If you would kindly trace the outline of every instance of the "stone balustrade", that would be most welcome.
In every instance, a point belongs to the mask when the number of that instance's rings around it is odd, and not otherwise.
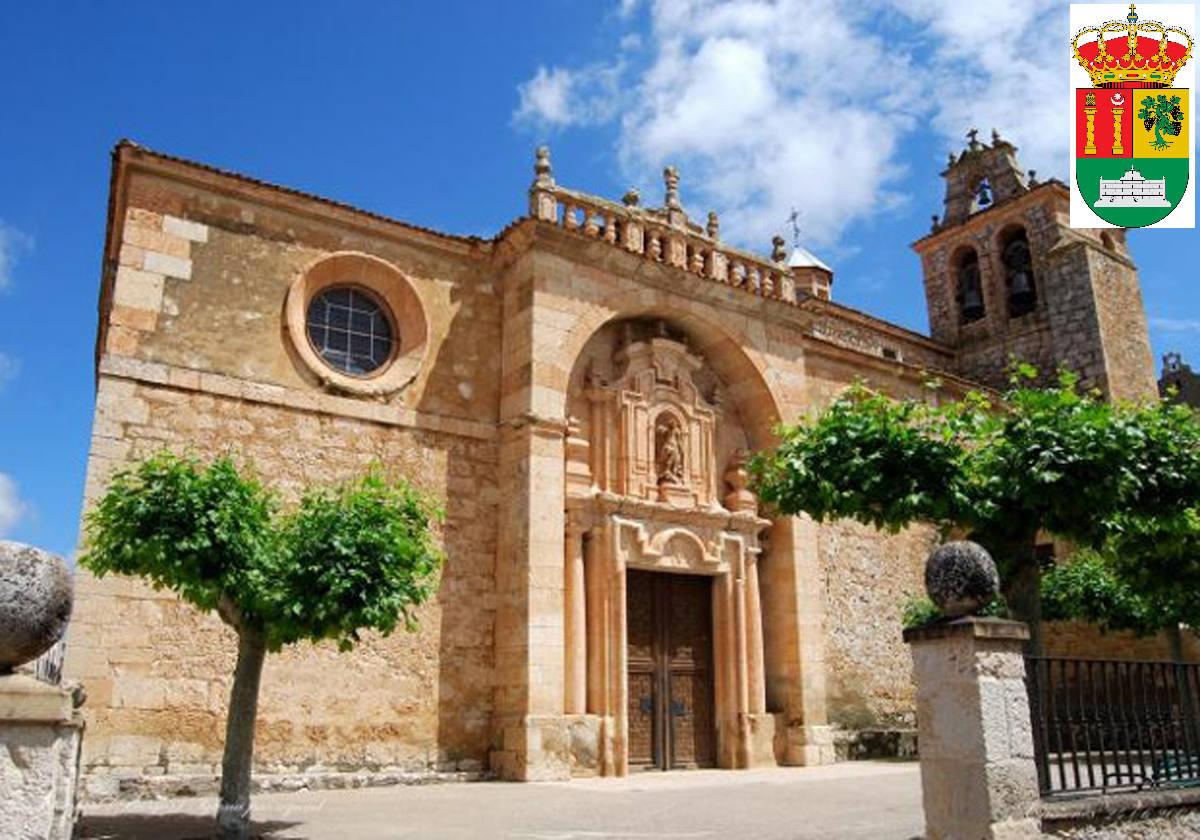
[[[710,212],[704,227],[690,220],[679,199],[679,173],[671,166],[664,173],[666,191],[664,207],[642,207],[637,190],[630,190],[619,203],[568,189],[555,183],[547,147],[537,149],[534,180],[529,191],[531,218],[582,236],[600,240],[652,262],[668,265],[708,281],[730,286],[755,296],[805,308],[812,316],[804,328],[813,338],[852,351],[934,371],[950,370],[953,359],[952,351],[927,338],[832,302],[829,297],[833,273],[820,263],[790,264],[784,238],[775,236],[770,259],[731,246],[721,241],[718,214]]]
[[[535,181],[530,196],[530,213],[535,219],[555,224],[566,230],[605,241],[648,260],[669,265],[710,281],[734,287],[753,295],[794,305],[799,301],[795,281],[786,265],[769,261],[726,245],[689,222],[681,210],[656,211],[617,203],[578,193],[552,184],[540,184]]]

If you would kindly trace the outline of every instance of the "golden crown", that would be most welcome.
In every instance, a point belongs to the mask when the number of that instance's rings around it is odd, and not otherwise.
[[[1130,11],[1124,20],[1109,21],[1097,26],[1084,27],[1076,35],[1072,44],[1076,60],[1089,74],[1094,87],[1133,87],[1138,85],[1171,86],[1176,75],[1192,54],[1193,40],[1186,31],[1176,26],[1168,26],[1156,21],[1140,21],[1134,4],[1130,4]],[[1096,37],[1094,41],[1080,41],[1093,33]],[[1171,40],[1172,33],[1181,39]]]

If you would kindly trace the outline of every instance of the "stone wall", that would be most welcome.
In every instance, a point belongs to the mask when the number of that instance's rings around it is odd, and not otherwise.
[[[847,521],[823,525],[818,531],[827,602],[825,621],[828,705],[830,722],[847,729],[903,729],[915,727],[912,664],[901,636],[903,604],[912,596],[923,594],[924,561],[937,536],[930,528],[910,528],[896,535],[883,535],[870,527]]]
[[[943,226],[914,245],[921,257],[932,336],[957,350],[957,373],[995,388],[1007,387],[1007,369],[1012,359],[1035,365],[1048,380],[1061,365],[1079,373],[1086,385],[1099,387],[1116,398],[1142,398],[1156,393],[1144,310],[1136,271],[1121,231],[1071,230],[1067,222],[1067,193],[1061,184],[1046,183]],[[1030,245],[1038,304],[1033,312],[1010,318],[1001,252],[1005,235],[1019,226],[1025,230]],[[979,321],[962,322],[956,297],[956,257],[968,247],[978,255],[985,314]]]
[[[487,757],[493,636],[492,570],[498,489],[495,480],[495,444],[490,439],[412,429],[106,374],[101,377],[86,494],[93,500],[115,468],[165,447],[208,457],[235,447],[267,481],[292,496],[304,483],[334,481],[357,475],[376,460],[445,502],[447,514],[442,536],[448,559],[436,599],[418,612],[419,632],[382,638],[369,634],[354,652],[340,655],[331,644],[298,644],[268,658],[263,678],[256,742],[256,764],[269,773],[321,768],[481,769]],[[225,712],[236,651],[235,635],[216,618],[132,580],[109,577],[100,580],[81,570],[77,580],[77,607],[68,642],[67,675],[83,680],[89,693],[84,766],[93,776],[109,776],[113,787],[120,776],[210,773],[219,765]],[[104,792],[104,783],[92,780],[93,792]]]
[[[489,242],[442,235],[214,170],[125,148],[114,197],[101,306],[97,402],[84,505],[94,502],[114,470],[164,447],[208,457],[233,448],[290,499],[306,484],[348,478],[378,460],[446,502],[446,568],[436,600],[421,610],[418,634],[366,639],[357,652],[339,656],[328,646],[299,645],[267,659],[255,752],[260,772],[379,770],[385,775],[490,769],[514,778],[560,778],[578,771],[576,718],[564,714],[564,440],[589,341],[617,319],[664,320],[719,380],[726,424],[717,449],[771,446],[776,422],[796,422],[859,378],[896,397],[926,395],[925,370],[949,363],[945,347],[830,303],[801,305],[699,277],[581,230],[525,219]],[[775,754],[789,764],[830,760],[827,718],[848,726],[902,727],[912,719],[912,674],[900,641],[900,610],[907,595],[919,591],[921,567],[933,534],[921,528],[888,537],[859,525],[775,521],[765,536],[761,583],[767,712],[781,715]],[[120,778],[211,774],[217,766],[235,650],[232,634],[217,620],[137,582],[81,574],[65,672],[88,687],[86,762],[95,793],[114,792]],[[291,320],[290,296],[331,260],[378,275],[383,299],[401,286],[418,302],[420,330],[405,359],[413,375],[392,387],[325,375],[306,358],[303,331]],[[959,393],[969,384],[946,375],[945,394]]]
[[[1160,661],[1171,659],[1170,644],[1165,634],[1161,633],[1153,636],[1139,637],[1129,632],[1103,631],[1094,625],[1076,621],[1048,623],[1043,631],[1046,656]],[[1185,661],[1200,662],[1200,639],[1193,633],[1185,631],[1183,635],[1183,648]]]

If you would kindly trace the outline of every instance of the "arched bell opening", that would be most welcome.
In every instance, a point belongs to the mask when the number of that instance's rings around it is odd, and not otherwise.
[[[1001,231],[999,238],[999,250],[1004,280],[1008,314],[1010,318],[1020,317],[1037,309],[1038,295],[1033,256],[1025,229],[1019,225],[1010,225]]]

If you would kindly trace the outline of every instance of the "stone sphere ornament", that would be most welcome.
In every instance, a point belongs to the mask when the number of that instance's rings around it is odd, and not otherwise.
[[[54,645],[65,633],[71,613],[73,600],[72,577],[63,560],[58,556],[29,545],[0,540],[0,673],[7,673],[17,666],[33,660]]]
[[[952,541],[936,547],[928,557],[925,570],[925,584],[928,595],[947,618],[955,618],[977,613],[994,599],[999,592],[999,575],[993,559],[983,547],[971,541]]]

